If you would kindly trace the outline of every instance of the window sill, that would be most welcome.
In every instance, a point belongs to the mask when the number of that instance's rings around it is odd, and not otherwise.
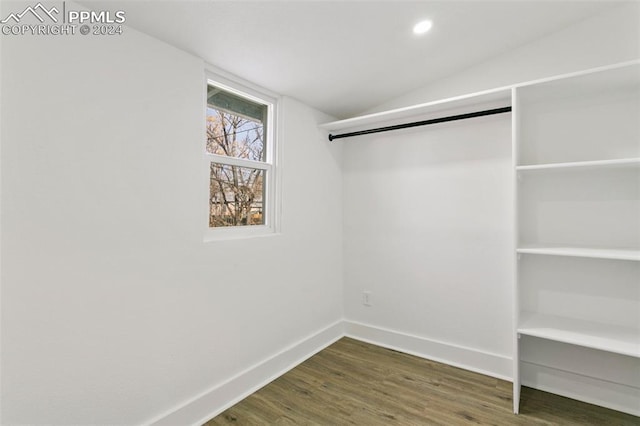
[[[218,241],[222,241],[258,238],[278,236],[282,234],[275,231],[273,228],[265,226],[253,225],[255,226],[221,228],[208,228],[205,232],[203,242],[206,243]]]

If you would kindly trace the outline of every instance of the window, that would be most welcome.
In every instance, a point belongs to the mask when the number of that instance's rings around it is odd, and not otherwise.
[[[251,229],[250,233],[273,232],[275,223],[274,158],[273,117],[274,101],[237,90],[219,82],[209,81],[207,85],[206,124],[206,154],[209,179],[209,197],[208,228],[220,235],[233,229],[241,229],[246,230],[237,235],[248,235],[245,231]]]

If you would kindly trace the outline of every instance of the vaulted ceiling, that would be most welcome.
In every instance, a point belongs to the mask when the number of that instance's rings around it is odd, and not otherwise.
[[[392,1],[254,1],[176,0],[170,1],[98,0],[82,2],[86,6],[97,9],[126,11],[127,25],[196,55],[209,63],[277,93],[294,97],[320,110],[339,118],[350,116],[515,48],[618,5],[612,1]],[[422,37],[412,34],[412,26],[421,19],[432,19],[434,28]]]

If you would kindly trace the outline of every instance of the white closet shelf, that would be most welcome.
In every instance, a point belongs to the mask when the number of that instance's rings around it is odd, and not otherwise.
[[[588,96],[601,93],[637,91],[640,87],[638,76],[640,61],[634,60],[612,66],[589,70],[579,73],[569,74],[539,82],[539,84],[529,84],[520,86],[524,89],[520,93],[521,99],[527,102],[547,102],[555,100]]]
[[[511,86],[494,89],[430,102],[359,116],[352,118],[325,123],[318,126],[321,128],[333,132],[347,129],[352,130],[360,129],[367,126],[382,124],[390,124],[399,120],[420,116],[426,116],[432,114],[445,114],[449,111],[460,111],[473,108],[480,106],[492,105],[499,106],[511,106]]]
[[[633,60],[617,64],[519,83],[478,92],[428,102],[354,117],[320,124],[319,128],[333,132],[345,130],[358,130],[367,126],[393,122],[399,120],[419,116],[445,113],[449,110],[460,110],[488,104],[504,106],[512,106],[511,90],[518,88],[524,89],[531,87],[534,92],[542,91],[541,97],[552,95],[558,96],[559,89],[555,86],[555,82],[560,82],[560,86],[566,86],[571,79],[583,76],[588,80],[592,78],[596,79],[598,90],[602,90],[601,86],[607,87],[612,85],[612,81],[617,85],[627,86],[637,84],[637,68],[630,67],[631,65],[640,66],[640,60]],[[569,89],[563,93],[575,94],[577,89],[569,84]],[[596,74],[609,70],[613,72],[614,77],[610,74],[601,77]],[[585,90],[584,83],[579,84],[579,90]]]
[[[629,356],[640,358],[640,329],[573,319],[564,317],[528,312],[521,312],[519,328],[516,329],[519,334],[537,337],[546,339]]]
[[[607,259],[640,261],[640,250],[636,249],[611,249],[595,248],[573,247],[543,246],[526,246],[517,248],[516,252],[522,254],[535,254],[560,256],[579,257]]]
[[[573,169],[588,170],[607,169],[640,167],[640,158],[625,158],[621,159],[602,160],[590,161],[571,162],[559,163],[542,164],[530,165],[523,165],[515,167],[517,171],[527,171],[550,170],[558,170]]]

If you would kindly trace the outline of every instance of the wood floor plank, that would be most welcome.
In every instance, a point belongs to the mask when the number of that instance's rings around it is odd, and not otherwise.
[[[533,425],[593,425],[640,426],[640,418],[615,411],[523,387],[521,399],[521,415],[512,414],[511,383],[476,373],[405,354],[348,338],[343,338],[208,422],[204,426],[231,425],[337,425],[412,425],[441,425],[445,426],[470,424],[504,426]]]

